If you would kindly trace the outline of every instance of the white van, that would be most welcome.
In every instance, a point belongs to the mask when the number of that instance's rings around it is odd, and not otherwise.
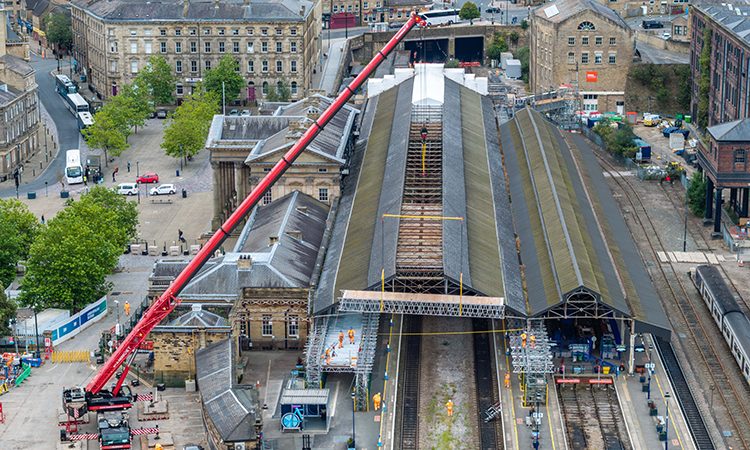
[[[116,194],[123,195],[128,195],[130,196],[138,194],[138,185],[135,183],[120,183],[117,187]]]

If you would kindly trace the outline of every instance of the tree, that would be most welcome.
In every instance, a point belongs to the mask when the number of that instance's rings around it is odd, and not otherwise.
[[[39,230],[39,224],[36,218],[23,203],[15,199],[0,200],[0,291],[8,286],[16,276],[16,266],[19,261],[27,258],[30,246]]]
[[[66,49],[70,49],[73,41],[71,20],[70,16],[63,13],[52,13],[47,18],[45,22],[46,26],[46,32],[48,41],[56,45],[58,49],[64,48]]]
[[[145,126],[145,121],[153,112],[153,104],[148,86],[135,84],[129,85],[127,84],[122,87],[121,93],[112,99],[113,107],[124,113],[122,119],[128,129],[131,127],[137,132],[137,126]]]
[[[213,92],[218,99],[222,99],[222,91],[224,94],[226,102],[236,99],[244,85],[244,80],[239,72],[239,61],[230,55],[225,55],[219,62],[215,68],[206,71],[203,82],[203,86],[206,91]]]
[[[0,289],[0,336],[6,336],[11,334],[9,323],[10,319],[15,317],[17,307],[14,301],[8,298],[5,294],[4,289]]]
[[[136,79],[136,85],[147,87],[153,101],[157,105],[171,105],[175,101],[174,96],[176,88],[176,77],[172,74],[172,69],[163,56],[157,55],[151,57],[145,68],[141,71]]]
[[[199,90],[188,98],[178,107],[170,118],[164,134],[164,139],[161,145],[167,155],[177,158],[185,158],[194,156],[204,148],[213,116],[217,112],[218,100],[214,93]]]
[[[695,215],[699,217],[703,216],[705,212],[705,193],[707,185],[707,179],[699,172],[694,172],[690,179],[687,195],[688,195],[688,203],[690,211]]]
[[[521,63],[522,80],[527,83],[529,78],[529,47],[522,47],[517,50],[516,55],[517,58]]]
[[[608,121],[601,121],[594,127],[593,131],[599,135],[604,142],[606,150],[613,154],[623,156],[627,158],[631,158],[635,155],[637,148],[633,142],[635,136],[630,125],[624,123],[614,126]]]
[[[103,150],[105,155],[105,165],[108,164],[109,156],[120,156],[128,147],[127,138],[125,134],[127,131],[116,117],[115,112],[108,107],[109,102],[96,114],[96,119],[92,125],[83,130],[83,135],[90,148]]]
[[[468,2],[464,3],[459,12],[459,18],[463,20],[468,20],[473,24],[473,19],[480,18],[480,12],[476,4],[470,1],[466,1]]]
[[[521,27],[524,31],[528,29],[529,25],[528,21],[525,19],[524,18],[521,22]]]
[[[702,128],[706,128],[709,122],[708,117],[709,97],[711,73],[710,68],[711,48],[712,32],[709,27],[705,27],[703,34],[703,47],[699,59],[700,75],[699,82],[699,93],[697,107],[697,124]]]
[[[496,32],[491,43],[487,50],[487,54],[489,58],[497,61],[501,61],[501,54],[508,51],[508,46],[506,42],[505,37]]]
[[[115,213],[115,223],[118,229],[122,231],[124,236],[117,244],[121,247],[125,247],[130,239],[136,236],[138,221],[138,212],[136,203],[127,200],[122,196],[113,191],[102,186],[95,186],[87,193],[81,196],[77,204],[85,204],[89,202]]]
[[[276,87],[270,86],[268,93],[266,97],[267,101],[272,102],[288,102],[291,95],[289,87],[284,81],[279,81]]]

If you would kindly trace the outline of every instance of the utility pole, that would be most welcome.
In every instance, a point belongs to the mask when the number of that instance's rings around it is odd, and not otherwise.
[[[225,83],[226,82],[222,81],[222,105],[223,115],[226,116],[226,110],[225,91]]]
[[[689,191],[686,187],[685,200],[684,225],[683,238],[683,252],[686,252],[686,240],[687,236],[688,218],[688,205],[689,197],[688,195]]]

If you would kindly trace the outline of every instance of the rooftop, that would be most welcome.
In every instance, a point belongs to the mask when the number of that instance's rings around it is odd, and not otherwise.
[[[696,8],[712,18],[722,27],[735,36],[746,43],[750,45],[750,5],[737,3],[724,3],[720,4],[707,4],[691,5],[691,7]]]
[[[244,22],[299,21],[308,16],[313,8],[313,2],[305,0],[161,0],[74,0],[70,3],[75,7],[82,9],[99,18],[110,22],[123,21],[154,21],[158,22],[175,21],[227,22],[231,23]]]
[[[228,323],[226,319],[218,315],[208,311],[203,310],[200,305],[193,305],[191,311],[180,316],[170,322],[167,326],[176,327],[189,327],[193,328],[198,327],[221,327],[228,326]]]
[[[715,140],[722,142],[750,142],[750,118],[746,118],[711,126],[707,130]]]
[[[550,3],[546,3],[541,6],[536,8],[533,13],[535,17],[552,22],[560,23],[587,11],[591,11],[608,19],[624,28],[629,29],[628,25],[616,12],[605,5],[594,0],[558,0]]]

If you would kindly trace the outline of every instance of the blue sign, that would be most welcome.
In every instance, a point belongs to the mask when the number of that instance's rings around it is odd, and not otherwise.
[[[282,418],[281,422],[284,429],[299,429],[302,423],[302,419],[298,415],[294,413],[286,413]]]

